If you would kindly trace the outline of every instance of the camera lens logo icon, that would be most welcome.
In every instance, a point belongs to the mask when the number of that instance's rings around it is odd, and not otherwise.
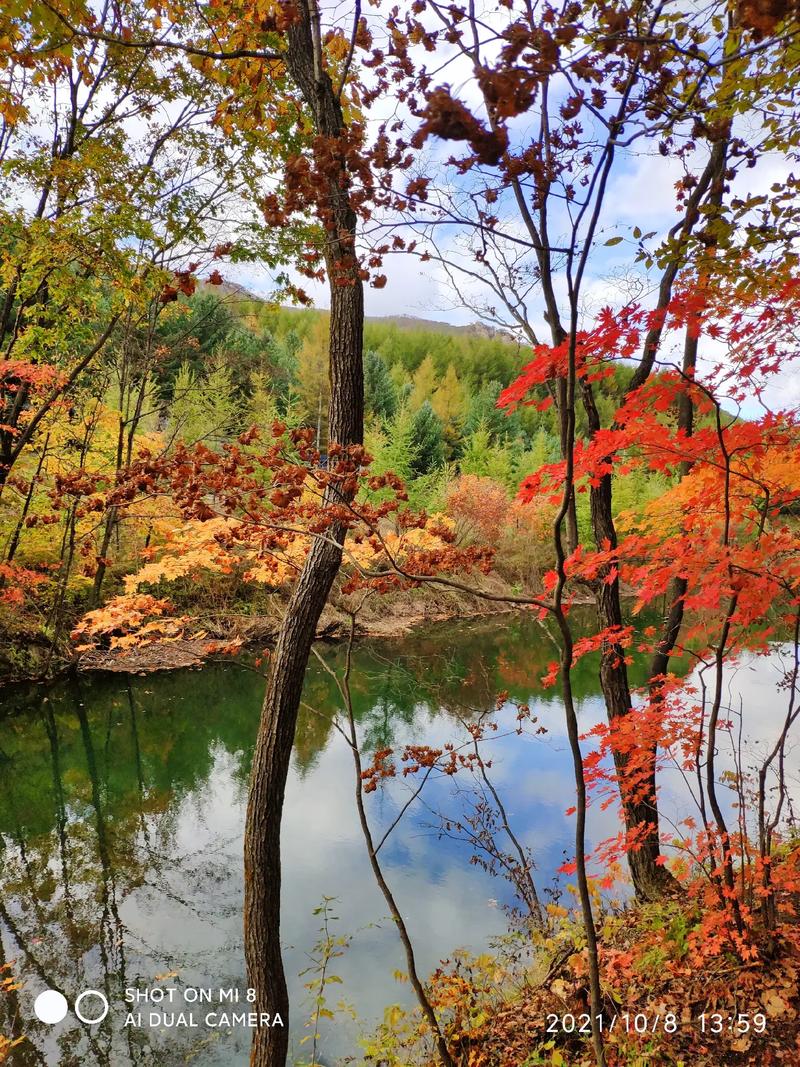
[[[108,1014],[109,1008],[108,1000],[103,993],[97,990],[87,989],[80,993],[74,1002],[74,1012],[79,1020],[89,1026],[102,1022]],[[39,1020],[50,1025],[54,1025],[62,1021],[68,1013],[69,1007],[66,997],[56,990],[48,989],[38,995],[34,1004],[34,1012]]]

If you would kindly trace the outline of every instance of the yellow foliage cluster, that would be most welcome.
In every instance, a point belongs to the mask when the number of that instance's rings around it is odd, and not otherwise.
[[[260,583],[269,586],[276,587],[298,575],[308,551],[308,544],[306,540],[294,539],[280,553],[258,558],[252,567],[245,571],[242,576],[244,581]]]
[[[113,598],[101,608],[86,614],[71,635],[79,653],[94,648],[98,639],[107,638],[110,649],[126,649],[138,644],[177,639],[182,636],[187,619],[183,617],[169,617],[170,602],[147,594],[128,594]]]
[[[24,536],[17,558],[27,564],[37,564],[58,558],[64,535],[64,506],[59,513],[54,507],[49,489],[59,478],[85,473],[87,483],[99,476],[98,488],[80,503],[75,515],[75,544],[92,546],[81,558],[90,566],[99,547],[108,493],[113,487],[119,429],[119,414],[100,401],[92,400],[90,406],[75,418],[67,418],[61,408],[54,409],[53,417],[45,423],[46,449],[38,472],[35,454],[22,457],[15,470],[24,479],[38,478],[28,512]],[[155,532],[157,517],[163,513],[163,501],[144,495],[118,511],[117,561],[129,559],[147,534]],[[10,491],[4,494],[0,515],[0,538],[8,541],[19,520],[24,494]],[[135,443],[156,455],[163,450],[163,435],[155,431],[138,433]],[[72,572],[69,583],[71,588],[90,585],[93,570],[88,566],[83,572]],[[85,450],[81,444],[88,436],[92,446]],[[169,528],[178,526],[177,516]],[[160,536],[166,536],[167,524]]]
[[[205,521],[188,521],[178,530],[168,527],[164,531],[167,541],[156,558],[125,579],[126,592],[132,593],[144,586],[173,581],[206,572],[223,575],[232,574],[243,567],[242,580],[277,587],[296,576],[308,550],[307,538],[294,537],[280,550],[262,554],[258,545],[259,529],[228,518],[218,517]]]
[[[148,643],[178,640],[187,636],[188,616],[171,617],[171,602],[141,591],[141,587],[196,576],[203,572],[226,575],[237,572],[242,580],[276,587],[297,576],[301,568],[311,540],[310,536],[298,535],[287,541],[280,551],[263,552],[259,544],[259,528],[246,526],[229,518],[218,517],[205,521],[189,521],[179,530],[166,529],[166,543],[157,550],[159,557],[146,563],[125,581],[125,593],[110,600],[102,607],[85,615],[72,634],[78,653],[101,646],[121,652]],[[441,536],[442,530],[452,530],[453,521],[441,514],[430,517],[424,528],[387,531],[378,538],[359,540],[351,535],[345,555],[349,564],[365,571],[384,570],[388,554],[400,566],[414,553],[447,549],[449,543]],[[190,633],[194,637],[206,637],[204,631]]]
[[[429,517],[424,528],[416,527],[398,532],[392,531],[384,533],[378,542],[375,538],[358,542],[351,538],[347,542],[347,561],[365,570],[374,570],[386,562],[387,553],[397,564],[402,565],[412,553],[423,551],[436,551],[447,547],[447,542],[434,531],[444,529],[454,531],[455,524],[451,517],[438,513]]]
[[[280,550],[261,551],[258,527],[249,528],[236,520],[218,517],[205,521],[188,521],[179,530],[165,529],[166,544],[158,551],[158,558],[147,563],[125,579],[125,590],[130,595],[147,585],[155,585],[197,575],[203,572],[225,575],[239,572],[242,580],[276,588],[297,577],[306,557],[311,537],[300,535],[291,537]],[[387,554],[400,565],[413,553],[447,548],[446,542],[435,531],[445,528],[453,530],[453,521],[443,514],[429,517],[426,527],[384,533],[381,537],[359,540],[351,534],[346,545],[346,563],[368,571],[385,566]]]
[[[203,570],[224,574],[231,573],[238,558],[220,542],[230,535],[237,524],[232,520],[219,517],[203,522],[195,521],[186,523],[180,531],[179,541],[174,531],[167,530],[167,543],[157,560],[148,563],[125,579],[126,593],[133,593],[146,584],[155,585],[162,581],[173,581],[196,574]]]
[[[14,992],[22,988],[22,983],[16,981],[10,971],[10,965],[6,963],[0,966],[0,993],[7,994]],[[0,1065],[9,1059],[12,1049],[24,1041],[24,1037],[19,1037],[15,1039],[10,1039],[0,1033]]]
[[[706,463],[698,464],[676,484],[647,504],[641,515],[631,512],[620,514],[617,527],[626,533],[634,529],[661,535],[678,530],[682,523],[693,522],[700,513],[706,526],[723,519],[725,514],[724,467],[721,462],[715,466]],[[731,466],[730,503],[731,517],[735,520],[748,513],[752,515],[754,502],[760,507],[764,497],[764,487],[769,488],[772,507],[778,507],[800,491],[800,448],[787,448],[734,456]]]

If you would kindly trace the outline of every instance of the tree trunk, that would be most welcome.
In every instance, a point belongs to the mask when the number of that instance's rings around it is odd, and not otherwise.
[[[660,679],[667,673],[671,655],[674,649],[683,623],[684,607],[683,603],[688,587],[687,579],[679,575],[672,579],[667,595],[668,611],[663,622],[662,633],[652,659],[649,672],[651,700],[659,699]],[[680,394],[677,405],[677,426],[688,438],[692,436],[694,425],[694,406],[690,395],[686,392]],[[687,329],[685,340],[682,367],[683,374],[688,378],[693,378],[696,370],[698,350],[698,338]],[[686,459],[680,465],[681,476],[685,477],[694,465]]]
[[[565,520],[567,547],[569,554],[575,552],[579,542],[579,534],[577,520],[576,499],[574,486],[570,486]],[[562,379],[557,382],[556,399],[557,410],[560,412],[566,404],[566,382]],[[566,459],[566,452],[568,445],[566,438],[566,420],[560,417],[560,447],[562,459]],[[556,339],[562,332],[560,325],[557,333],[554,329],[554,345],[560,344]]]
[[[344,527],[333,527],[325,538],[315,539],[289,603],[274,650],[253,761],[244,845],[245,889],[244,924],[246,962],[249,986],[255,990],[254,1011],[281,1015],[284,1026],[255,1029],[251,1054],[252,1067],[285,1067],[288,1048],[288,999],[280,944],[280,900],[281,880],[280,827],[285,787],[306,668],[317,624],[341,562]],[[345,162],[327,183],[323,220],[327,236],[326,262],[331,299],[329,438],[345,446],[363,442],[363,292],[354,245],[356,218],[350,202]],[[302,6],[300,20],[288,30],[286,65],[313,117],[318,135],[337,139],[346,128],[334,87],[322,66],[316,8]]]
[[[656,899],[675,886],[674,879],[660,863],[659,829],[654,757],[650,762],[645,796],[639,800],[626,796],[625,780],[628,756],[614,750],[613,755],[619,784],[625,827],[628,833],[641,826],[646,828],[641,845],[628,853],[628,861],[637,897],[644,900]],[[601,649],[600,682],[610,726],[619,717],[630,713],[632,706],[624,649],[612,639],[606,639]],[[606,473],[597,485],[590,488],[591,519],[594,539],[598,547],[606,543],[613,550],[618,546],[612,508],[612,476]],[[619,580],[611,575],[610,567],[606,566],[598,574],[595,589],[595,601],[600,629],[619,628],[623,625]],[[582,397],[591,436],[598,432],[601,424],[590,383],[583,382]]]
[[[614,749],[614,761],[619,783],[625,826],[628,831],[643,825],[647,828],[641,847],[628,853],[628,861],[637,897],[646,900],[655,899],[674,887],[674,879],[660,863],[659,829],[655,772],[655,759],[650,760],[645,796],[639,800],[626,797],[625,781],[628,756]],[[632,706],[624,649],[612,640],[606,640],[601,651],[600,681],[609,720],[612,727],[616,718],[629,714]],[[591,514],[594,537],[599,546],[607,539],[612,549],[616,548],[617,540],[612,511],[611,477],[607,475],[591,492]],[[618,578],[601,574],[595,591],[596,607],[600,628],[621,627],[623,622]]]
[[[50,435],[48,434],[46,438],[39,457],[36,470],[30,480],[21,512],[9,543],[6,555],[6,562],[11,563],[15,556],[26,520],[48,451]],[[5,580],[3,576],[0,580],[0,589],[4,584]]]
[[[650,747],[648,755],[649,764],[644,798],[634,801],[626,798],[624,785],[627,756],[614,751],[615,766],[619,780],[625,825],[628,832],[643,824],[646,828],[643,845],[627,856],[638,899],[654,899],[676,888],[677,882],[660,863],[659,825],[656,782],[656,746],[645,740]],[[609,640],[602,649],[600,679],[610,723],[631,711],[630,691],[623,649]],[[702,198],[708,193],[708,202],[715,211],[719,209],[723,196],[727,140],[716,143],[688,205],[682,228],[683,237],[688,237],[699,217]],[[670,612],[665,620],[662,637],[651,665],[650,678],[664,673],[682,625],[685,582],[678,576],[670,589]],[[616,548],[617,540],[612,507],[612,477],[605,474],[599,485],[590,488],[591,517],[595,543],[599,547],[607,541],[612,550]],[[610,580],[607,566],[599,573],[595,596],[600,628],[621,626],[623,622],[618,579]],[[643,385],[652,371],[663,328],[661,322],[649,330],[645,340],[642,359],[628,387],[630,391]],[[682,261],[677,255],[664,272],[659,290],[658,307],[667,308]],[[602,427],[590,383],[582,383],[582,397],[591,437]],[[678,405],[678,425],[690,437],[693,427],[693,407],[689,395],[681,395]],[[697,356],[697,342],[687,333],[683,362],[684,373],[693,377]]]

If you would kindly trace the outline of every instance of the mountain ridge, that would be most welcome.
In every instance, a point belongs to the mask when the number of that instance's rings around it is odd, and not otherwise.
[[[507,330],[476,321],[468,324],[460,325],[445,322],[441,320],[429,319],[406,314],[396,315],[366,315],[365,320],[370,323],[393,325],[399,329],[411,332],[430,332],[501,340],[518,347],[522,342]],[[233,282],[224,282],[217,286],[202,285],[202,291],[215,294],[223,298],[229,298],[226,302],[236,300],[269,303],[267,299],[254,293],[246,287]],[[301,314],[306,312],[327,313],[329,309],[316,307],[305,308],[289,305],[278,305],[282,311]]]

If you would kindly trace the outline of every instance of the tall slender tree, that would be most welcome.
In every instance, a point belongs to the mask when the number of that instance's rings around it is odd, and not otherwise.
[[[393,204],[401,215],[400,248],[413,231],[413,254],[437,266],[461,300],[491,323],[514,330],[537,349],[544,338],[554,348],[573,342],[582,323],[587,282],[612,269],[617,246],[645,271],[638,284],[654,291],[652,323],[643,333],[635,368],[619,382],[623,391],[634,391],[651,376],[662,335],[661,319],[682,272],[767,274],[774,260],[790,254],[797,218],[793,176],[775,187],[773,209],[764,196],[736,195],[735,179],[771,151],[797,152],[797,96],[784,90],[796,81],[798,26],[794,11],[784,7],[769,19],[770,31],[752,24],[744,6],[734,13],[723,0],[701,11],[681,0],[639,0],[622,10],[591,0],[554,7],[509,0],[500,13],[480,10],[475,3],[444,6],[436,0],[421,0],[389,17],[395,35],[391,56],[379,58],[406,89],[407,120],[398,139],[398,157],[408,140],[417,149],[446,140],[455,150],[433,169],[421,155],[408,175],[392,174]],[[619,226],[608,214],[609,191],[645,146],[675,170],[678,194],[674,219],[665,234],[643,233],[644,225]],[[672,885],[660,861],[655,788],[646,798],[626,804],[627,828],[648,827],[648,834],[629,858],[638,895],[651,898]],[[567,418],[567,378],[562,374],[545,383],[558,414],[563,458],[567,459],[570,420],[581,412],[587,440],[599,440],[605,430],[595,382],[577,380],[576,409]],[[612,638],[602,648],[600,679],[610,720],[626,716],[633,706],[624,653]],[[596,545],[616,545],[612,473],[604,473],[589,487],[591,523]],[[609,635],[624,622],[617,571],[610,565],[591,582],[600,623]],[[676,586],[654,672],[660,672],[678,634],[681,593]],[[435,80],[424,57],[446,44],[452,49],[451,84]],[[579,540],[573,497],[564,514],[565,548],[573,552]],[[460,98],[451,87],[455,80],[471,90]]]

